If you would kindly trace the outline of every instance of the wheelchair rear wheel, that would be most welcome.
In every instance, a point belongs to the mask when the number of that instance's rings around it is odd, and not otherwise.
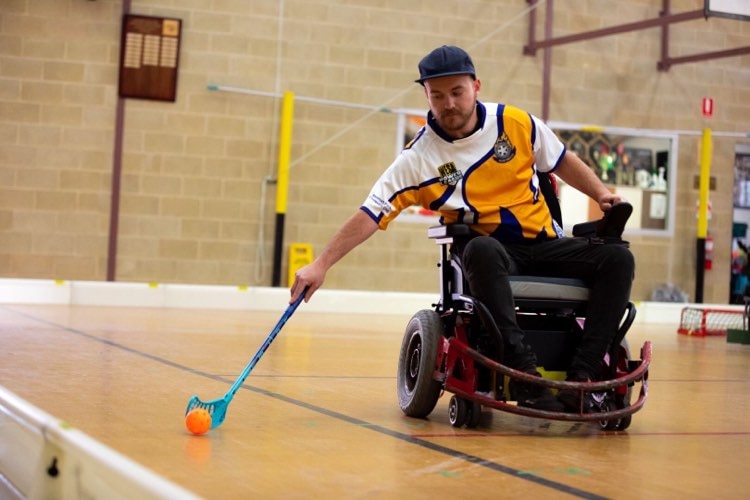
[[[432,310],[421,310],[412,317],[407,326],[404,335],[400,352],[397,379],[397,386],[400,408],[409,417],[424,418],[432,412],[442,391],[442,383],[434,378],[437,356],[443,333],[443,324],[438,313]]]

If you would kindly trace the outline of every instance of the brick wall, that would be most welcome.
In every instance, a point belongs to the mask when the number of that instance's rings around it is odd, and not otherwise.
[[[181,18],[183,30],[177,100],[173,103],[126,100],[116,280],[129,281],[270,285],[276,187],[263,179],[275,174],[279,103],[272,97],[207,90],[209,83],[266,92],[291,90],[300,96],[395,108],[425,109],[421,87],[412,83],[420,56],[440,44],[451,43],[470,48],[483,81],[482,98],[516,105],[540,115],[542,58],[522,55],[528,28],[525,0],[433,0],[424,3],[389,0],[285,0],[282,24],[278,0],[133,0],[131,13]],[[0,4],[0,276],[88,280],[106,279],[121,14],[120,0],[3,0]],[[670,280],[693,294],[696,191],[692,179],[698,172],[699,130],[710,125],[715,131],[747,132],[750,113],[750,57],[744,56],[676,66],[666,73],[655,69],[661,51],[659,28],[556,47],[552,56],[550,120],[613,126],[691,131],[680,136],[676,237],[638,236],[631,238],[638,268],[633,298],[647,299],[653,286]],[[285,242],[309,242],[318,253],[335,230],[361,203],[378,174],[391,162],[395,149],[396,114],[296,101]],[[437,291],[436,246],[425,237],[426,226],[398,221],[341,261],[328,275],[326,286],[333,288]],[[732,208],[730,196],[735,137],[716,137],[712,167],[719,191],[712,193],[713,215],[710,226],[716,242],[716,266],[706,277],[706,302],[727,301]],[[661,1],[556,0],[555,35],[574,33],[658,16]],[[670,29],[671,56],[750,45],[750,23],[715,19],[675,24]],[[717,101],[715,117],[708,121],[700,116],[700,98],[709,94]],[[702,0],[671,0],[673,13],[701,8]],[[538,32],[541,37],[545,12],[539,8]]]

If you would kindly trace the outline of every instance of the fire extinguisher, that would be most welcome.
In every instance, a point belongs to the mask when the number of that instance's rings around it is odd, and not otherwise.
[[[713,250],[714,244],[712,236],[709,234],[707,234],[705,240],[705,247],[704,270],[711,270],[713,265]]]

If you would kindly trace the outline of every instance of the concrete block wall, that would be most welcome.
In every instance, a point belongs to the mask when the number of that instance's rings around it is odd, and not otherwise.
[[[209,83],[263,92],[294,91],[296,95],[390,108],[426,109],[421,87],[413,83],[419,58],[436,46],[448,42],[470,48],[483,82],[481,99],[503,101],[541,114],[542,57],[522,55],[528,31],[528,3],[521,0],[436,0],[416,2],[389,0],[132,0],[131,13],[181,18],[183,25],[177,100],[173,103],[128,99],[125,103],[120,210],[116,266],[117,281],[242,285],[270,285],[276,187],[263,179],[275,176],[279,119],[278,98],[208,90]],[[0,277],[78,280],[106,279],[122,0],[4,0],[0,5]],[[655,69],[661,51],[659,28],[556,47],[552,53],[550,120],[613,126],[698,132],[708,126],[718,131],[745,132],[750,128],[750,57],[744,56],[676,66],[666,73]],[[355,210],[395,153],[396,114],[296,101],[285,242],[308,242],[318,253],[338,226]],[[340,262],[327,278],[327,288],[431,292],[437,288],[436,246],[426,238],[426,225],[398,221]],[[655,285],[670,281],[692,294],[694,278],[695,205],[698,194],[692,179],[699,171],[699,136],[680,135],[676,230],[674,237],[638,236],[631,238],[638,268],[633,298],[645,301]],[[706,302],[723,302],[728,298],[731,198],[734,145],[740,138],[715,138],[713,168],[718,188],[712,195],[716,266],[706,277]],[[554,34],[561,35],[656,17],[662,3],[649,0],[556,0]],[[750,45],[750,23],[713,18],[673,25],[670,29],[670,54],[676,56]],[[714,96],[717,112],[709,122],[700,115],[700,98]],[[673,13],[701,8],[703,0],[671,0]],[[537,32],[541,38],[545,14],[543,5],[538,10]]]

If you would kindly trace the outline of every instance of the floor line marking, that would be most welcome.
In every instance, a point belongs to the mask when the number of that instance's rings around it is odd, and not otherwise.
[[[607,498],[596,494],[538,476],[507,466],[428,441],[424,439],[392,430],[377,424],[373,424],[357,418],[286,396],[282,394],[255,387],[244,383],[240,388],[285,402],[339,420],[412,444],[455,458],[527,481],[550,488],[556,491],[581,498],[596,500],[602,500]],[[60,324],[19,311],[3,307],[5,309],[27,318],[133,354],[179,370],[231,385],[232,381],[222,377],[207,373],[119,343],[112,340],[102,338],[82,330]]]

